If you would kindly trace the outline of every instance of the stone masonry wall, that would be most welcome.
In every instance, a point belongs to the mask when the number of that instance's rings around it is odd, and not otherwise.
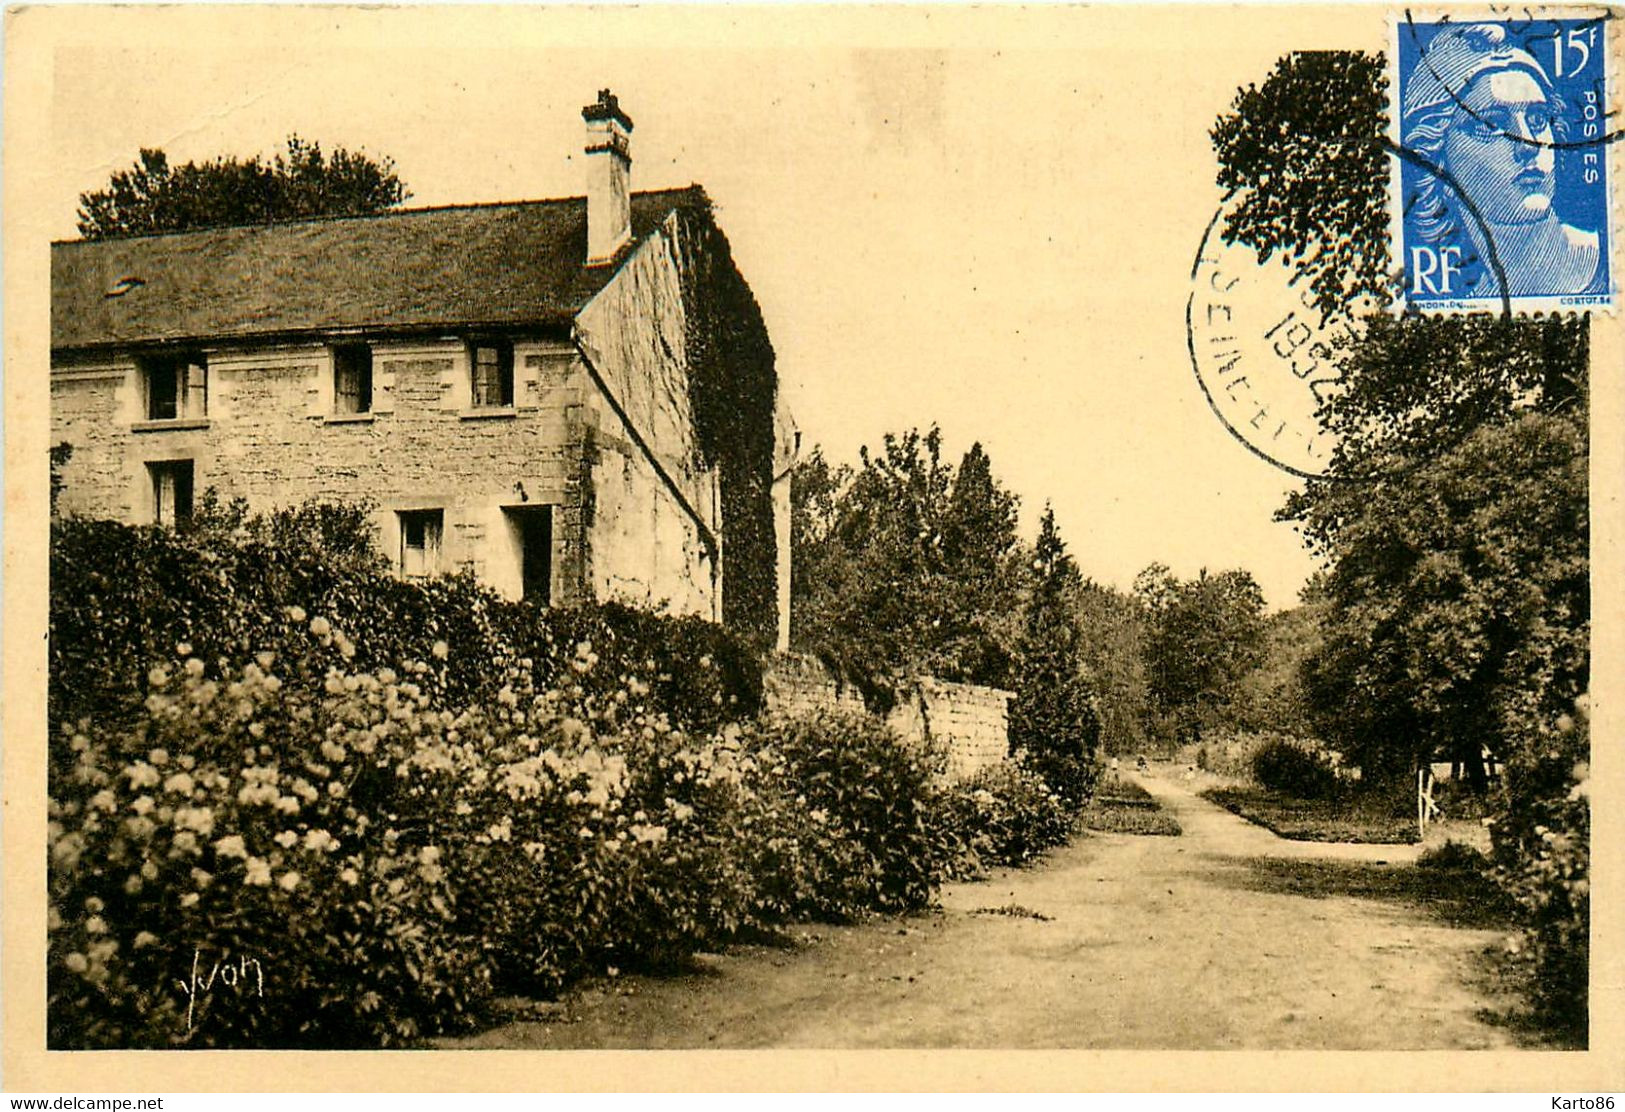
[[[764,706],[769,712],[790,715],[810,714],[821,710],[863,713],[866,709],[860,694],[849,685],[841,685],[822,664],[813,657],[790,653],[778,653],[773,656],[764,670]]]
[[[679,276],[668,238],[675,233],[670,220],[623,261],[616,275],[578,314],[576,336],[603,385],[586,397],[586,408],[597,435],[590,469],[595,502],[589,526],[590,572],[595,596],[721,620],[720,562],[707,548],[702,534],[721,538],[717,474],[699,465],[685,348],[685,310]]]
[[[949,777],[962,779],[1005,758],[1008,748],[1008,705],[1014,694],[1003,690],[924,678],[898,701],[897,705],[887,716],[887,724],[903,738],[917,742],[930,738],[947,749]],[[841,685],[818,660],[798,654],[782,653],[774,655],[764,673],[764,702],[768,712],[794,715],[819,711],[866,712],[862,699],[850,685]]]
[[[636,550],[632,559],[646,561],[670,528],[655,520],[593,530],[592,463],[613,477],[614,502],[641,502],[652,520],[665,493],[633,463],[621,426],[597,436],[596,390],[573,346],[556,340],[514,343],[514,406],[501,409],[471,409],[469,351],[464,337],[373,342],[373,411],[359,416],[334,412],[332,349],[321,343],[208,350],[208,402],[206,419],[153,422],[144,420],[140,371],[130,355],[62,360],[52,368],[52,444],[67,441],[71,448],[59,510],[141,523],[154,519],[149,463],[191,458],[197,497],[212,487],[224,498],[242,497],[256,511],[316,498],[374,501],[382,551],[393,558],[400,556],[400,511],[442,509],[441,569],[467,568],[499,590],[516,597],[521,586],[519,549],[508,511],[552,507],[552,599],[564,605],[592,596],[591,559],[614,563],[616,545]],[[663,594],[681,612],[711,612],[706,600]],[[655,602],[646,591],[629,601]],[[620,597],[638,593],[623,582]]]
[[[919,681],[919,694],[930,735],[946,746],[949,760],[949,774],[957,778],[966,777],[1003,759],[1008,753],[1008,705],[1013,696],[1011,692],[983,686],[953,683],[928,678]]]

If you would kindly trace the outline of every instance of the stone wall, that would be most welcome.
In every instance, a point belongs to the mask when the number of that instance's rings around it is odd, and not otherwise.
[[[928,738],[946,748],[949,776],[962,779],[1005,758],[1008,748],[1008,705],[1013,693],[1004,690],[924,678],[902,696],[885,720],[903,738],[918,742]],[[849,685],[841,685],[818,660],[798,654],[784,653],[774,655],[764,673],[764,702],[769,713],[802,714],[820,711],[866,712],[861,696]]]
[[[966,777],[1003,759],[1008,753],[1008,705],[1014,694],[1004,690],[974,685],[952,683],[928,678],[919,681],[918,696],[930,735],[947,747],[950,776]]]
[[[550,507],[552,598],[558,605],[604,598],[716,618],[716,589],[697,531],[568,342],[540,340],[514,343],[514,405],[480,411],[471,407],[469,348],[460,336],[430,340],[380,340],[373,343],[373,411],[356,416],[334,412],[332,348],[320,343],[203,349],[208,365],[208,412],[200,419],[145,421],[141,372],[129,354],[61,360],[52,370],[52,444],[71,444],[59,511],[143,523],[155,519],[150,463],[191,459],[197,497],[212,487],[223,499],[242,498],[257,512],[312,499],[374,501],[379,545],[391,559],[401,556],[401,512],[441,510],[440,570],[467,569],[506,595],[518,596],[522,585],[517,512]],[[686,409],[672,404],[664,387],[638,390],[637,368],[630,368],[622,392],[681,457]],[[696,483],[708,492],[710,475]]]
[[[595,388],[586,402],[598,435],[590,465],[595,502],[591,520],[592,584],[596,597],[721,620],[720,560],[721,525],[716,473],[700,465],[687,369],[686,308],[669,237],[676,233],[671,218],[623,261],[616,276],[578,314],[576,339],[588,356]]]
[[[810,714],[822,710],[863,713],[866,709],[860,694],[850,685],[839,684],[832,674],[816,658],[792,653],[777,653],[769,661],[764,671],[764,705],[769,712],[790,715]]]

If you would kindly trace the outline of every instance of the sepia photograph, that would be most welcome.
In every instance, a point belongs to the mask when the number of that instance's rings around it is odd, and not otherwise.
[[[1619,797],[1619,711],[1625,339],[1617,242],[1625,32],[1609,7],[1402,6],[1341,6],[11,7],[5,30],[5,1085],[8,1090],[715,1088],[1620,1090],[1619,877],[1604,869],[1592,915],[1592,801]]]

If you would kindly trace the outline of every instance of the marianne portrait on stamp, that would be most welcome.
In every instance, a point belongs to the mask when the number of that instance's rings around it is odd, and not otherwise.
[[[1440,248],[1454,243],[1474,297],[1502,296],[1486,237],[1491,241],[1511,297],[1606,293],[1607,275],[1598,232],[1563,223],[1553,204],[1560,189],[1558,152],[1569,131],[1563,117],[1564,104],[1536,56],[1508,41],[1505,27],[1487,23],[1445,28],[1434,36],[1409,75],[1402,99],[1404,146],[1443,174],[1421,172],[1408,218],[1419,235]]]

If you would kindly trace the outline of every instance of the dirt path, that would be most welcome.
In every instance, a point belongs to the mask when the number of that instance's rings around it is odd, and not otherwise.
[[[1428,901],[1425,876],[1400,863],[1415,857],[1412,847],[1334,846],[1286,842],[1154,775],[1140,780],[1185,827],[1181,838],[1104,835],[1080,839],[1037,868],[945,888],[938,913],[853,927],[800,929],[795,950],[752,947],[699,959],[693,972],[666,978],[630,977],[588,986],[543,1021],[515,1022],[453,1046],[514,1048],[850,1047],[1485,1049],[1515,1044],[1510,1030],[1480,1017],[1512,1006],[1488,987],[1481,954],[1504,934],[1466,908]]]

